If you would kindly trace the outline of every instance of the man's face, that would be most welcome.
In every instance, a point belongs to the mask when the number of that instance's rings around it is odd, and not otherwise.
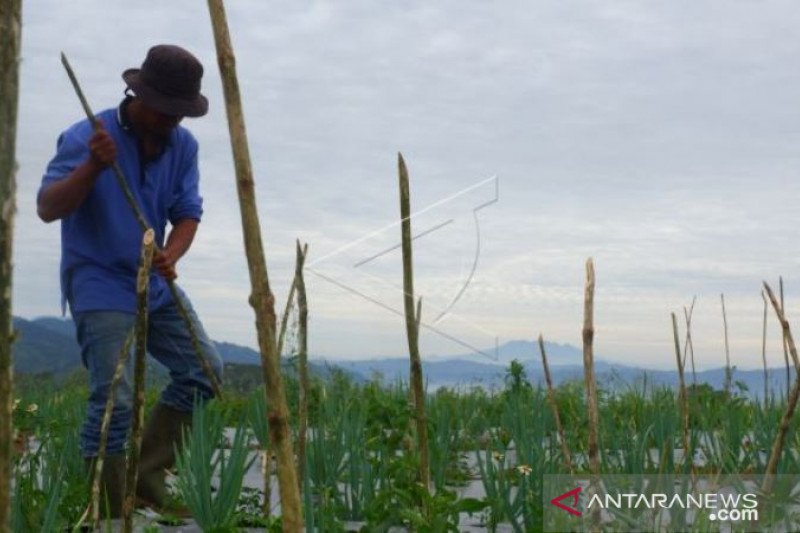
[[[185,118],[181,115],[172,115],[161,112],[142,104],[141,122],[146,130],[156,136],[164,138],[168,136],[173,129]]]

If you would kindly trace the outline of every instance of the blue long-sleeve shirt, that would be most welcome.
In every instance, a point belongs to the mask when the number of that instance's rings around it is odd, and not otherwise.
[[[62,305],[68,301],[72,313],[102,310],[136,312],[135,282],[143,233],[110,166],[99,175],[95,184],[81,205],[61,221],[61,277]],[[149,225],[153,228],[158,246],[163,247],[167,221],[174,225],[182,219],[200,220],[202,213],[202,200],[198,188],[197,142],[189,131],[179,125],[172,131],[163,152],[154,160],[145,162],[140,154],[137,138],[127,122],[123,102],[119,108],[108,109],[96,115],[117,145],[117,160],[129,186]],[[88,142],[93,133],[92,125],[86,119],[73,125],[60,135],[55,155],[48,165],[42,180],[40,192],[50,184],[66,177],[89,157]],[[157,309],[172,300],[164,278],[154,272],[150,276],[150,310]]]

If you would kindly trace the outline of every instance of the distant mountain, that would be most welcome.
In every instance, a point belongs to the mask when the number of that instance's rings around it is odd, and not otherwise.
[[[57,375],[68,373],[81,365],[80,350],[74,336],[74,331],[71,336],[59,331],[59,327],[53,322],[59,319],[47,319],[41,323],[37,320],[31,321],[15,317],[12,322],[13,326],[17,333],[17,338],[13,346],[14,364],[14,370],[19,373],[50,373]],[[68,324],[72,329],[72,322]]]
[[[444,356],[434,356],[429,358],[430,361],[458,360],[489,364],[498,364],[506,366],[514,359],[522,362],[531,360],[541,362],[541,357],[538,342],[521,340],[514,340],[495,346],[468,353]],[[575,365],[582,364],[582,349],[569,344],[562,344],[544,341],[545,349],[550,366]]]
[[[80,350],[77,341],[73,320],[50,317],[43,317],[30,320],[14,317],[13,326],[19,336],[13,346],[14,366],[16,372],[25,374],[48,373],[57,376],[68,374],[81,366]],[[250,366],[260,366],[261,362],[260,354],[253,349],[231,343],[213,341],[226,365]],[[309,367],[312,374],[325,379],[332,373],[332,367],[324,363],[309,362]],[[289,362],[284,362],[284,366],[288,366]],[[361,376],[355,376],[358,380]]]

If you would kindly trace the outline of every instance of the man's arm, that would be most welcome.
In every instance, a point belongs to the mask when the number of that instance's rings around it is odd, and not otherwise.
[[[192,243],[198,227],[199,222],[195,219],[187,218],[179,221],[173,226],[163,250],[155,253],[153,260],[154,267],[168,280],[173,280],[178,277],[175,267],[177,262],[188,250]]]
[[[51,184],[42,191],[37,200],[37,213],[44,222],[51,222],[68,215],[80,206],[93,187],[98,177],[116,158],[116,146],[110,135],[101,128],[94,133],[89,142],[90,155],[82,164],[78,166],[65,178]]]

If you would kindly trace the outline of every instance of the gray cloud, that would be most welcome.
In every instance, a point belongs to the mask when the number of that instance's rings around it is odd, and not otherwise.
[[[533,337],[539,330],[553,340],[580,343],[583,260],[594,255],[598,272],[598,352],[622,360],[672,365],[669,314],[699,296],[695,333],[702,365],[722,362],[718,293],[727,294],[734,361],[746,367],[760,351],[760,280],[787,276],[790,314],[800,293],[794,289],[797,268],[795,200],[800,194],[800,108],[796,104],[800,73],[794,66],[800,49],[795,23],[800,8],[792,2],[673,2],[663,3],[507,2],[502,7],[476,2],[321,2],[315,3],[239,1],[227,3],[243,95],[271,280],[282,303],[292,273],[295,237],[311,242],[311,260],[398,218],[395,152],[401,149],[410,165],[413,203],[418,209],[492,174],[501,177],[500,203],[481,214],[482,252],[474,284],[454,311],[505,339]],[[196,52],[206,64],[204,90],[213,104],[207,118],[186,122],[200,140],[206,215],[194,249],[180,266],[181,278],[213,337],[254,345],[253,315],[246,302],[249,289],[220,84],[207,12],[191,1],[112,7],[99,1],[59,2],[44,0],[25,6],[19,140],[19,212],[17,221],[15,311],[25,317],[58,312],[58,228],[38,221],[34,212],[35,191],[60,129],[80,118],[80,109],[58,62],[58,51],[67,51],[95,107],[113,106],[122,94],[121,71],[140,62],[151,43],[177,41]],[[404,354],[403,321],[317,279],[311,279],[312,352],[339,355]],[[415,259],[419,286],[445,289],[460,275],[468,239],[455,237],[435,248],[420,243]],[[427,353],[460,352],[460,348],[429,334],[422,340]]]

